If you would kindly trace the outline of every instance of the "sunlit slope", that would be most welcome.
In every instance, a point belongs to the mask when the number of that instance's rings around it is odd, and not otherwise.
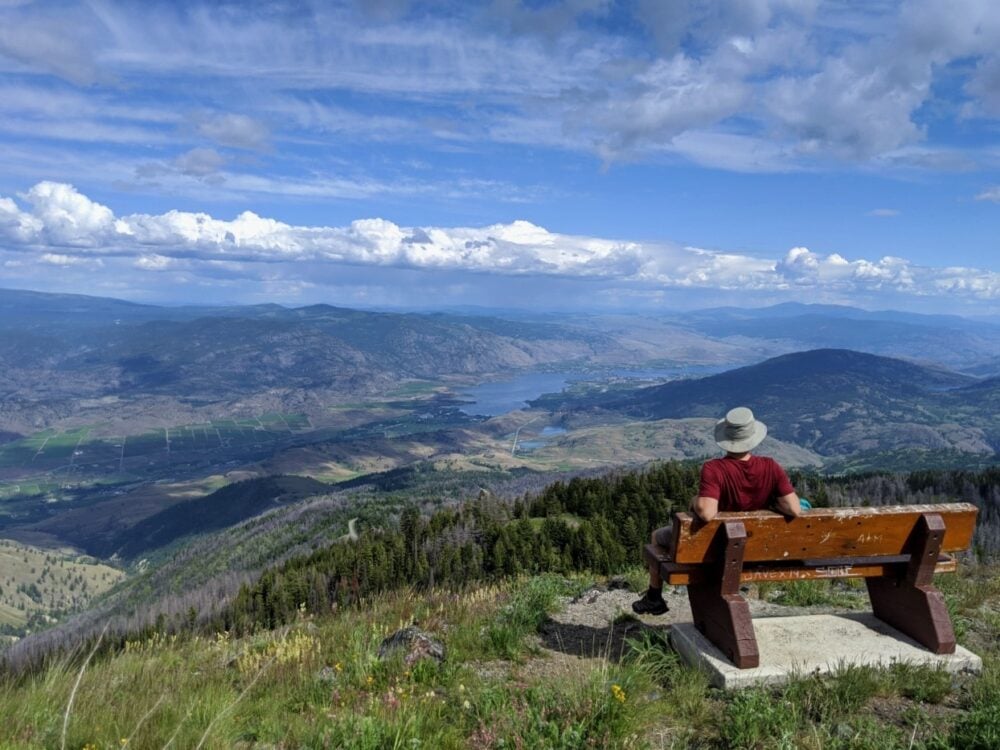
[[[94,559],[76,554],[69,550],[47,550],[0,538],[0,625],[5,624],[21,628],[35,616],[53,615],[82,609],[95,597],[109,589],[125,575],[121,570],[101,563]]]
[[[672,382],[622,395],[616,394],[560,404],[557,399],[541,399],[536,404],[574,409],[600,408],[643,419],[718,417],[736,405],[750,405],[757,416],[768,424],[771,435],[828,456],[846,455],[873,450],[888,451],[898,448],[949,449],[972,454],[992,454],[1000,443],[1000,420],[996,411],[998,381],[981,382],[951,371],[853,351],[827,349],[784,355],[758,364],[703,378]]]

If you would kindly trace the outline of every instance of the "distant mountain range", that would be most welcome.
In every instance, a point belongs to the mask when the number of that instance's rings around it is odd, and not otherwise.
[[[153,415],[166,424],[181,424],[212,416],[274,411],[305,412],[386,392],[412,379],[480,378],[539,368],[569,370],[697,364],[738,367],[802,349],[845,349],[910,361],[876,366],[876,359],[813,362],[817,358],[768,361],[752,372],[763,391],[769,389],[789,403],[813,404],[817,425],[802,423],[787,435],[817,449],[840,450],[845,447],[830,436],[829,422],[844,425],[848,414],[861,415],[854,403],[865,394],[874,413],[890,416],[889,404],[915,409],[907,424],[937,426],[993,394],[988,384],[980,385],[966,404],[932,390],[967,387],[976,381],[939,367],[982,377],[1000,376],[1000,326],[953,316],[867,311],[842,306],[787,304],[758,309],[720,308],[662,316],[521,314],[505,318],[457,314],[380,313],[317,305],[293,309],[271,304],[240,307],[161,307],[93,297],[0,289],[0,432],[8,439],[53,425],[124,420],[146,424]],[[715,415],[727,396],[723,385],[745,373],[674,386],[698,396],[652,405],[637,400],[627,408],[663,416],[694,408],[681,416]],[[937,438],[922,434],[921,441],[986,450],[988,433],[966,433],[966,423]],[[834,372],[857,372],[857,380],[825,381]],[[786,369],[794,365],[802,377],[788,383]],[[822,409],[818,405],[838,393],[844,397]],[[920,382],[924,390],[905,390]]]
[[[841,348],[944,365],[982,375],[1000,374],[1000,326],[957,316],[920,314],[895,311],[867,311],[845,306],[786,303],[770,307],[753,309],[719,308],[686,313],[677,318],[678,322],[706,335],[718,338],[738,336],[785,344],[789,349]]]
[[[613,328],[579,326],[566,319],[511,320],[460,315],[381,313],[318,305],[292,309],[274,305],[239,307],[158,307],[92,297],[0,290],[0,377],[4,396],[0,403],[0,431],[23,434],[74,419],[94,423],[110,418],[138,421],[156,413],[172,424],[238,411],[304,411],[389,391],[407,380],[494,375],[541,367],[572,369],[591,366],[640,364],[658,357],[666,346],[687,361],[711,364],[738,364],[753,355],[745,348],[659,323],[645,338]]]
[[[0,403],[0,430],[26,433],[86,411],[86,419],[100,421],[109,411],[120,415],[128,404],[142,404],[133,411],[168,414],[214,405],[223,412],[248,399],[260,399],[259,410],[303,409],[302,403],[322,404],[386,391],[408,379],[492,373],[605,357],[628,358],[628,350],[609,336],[547,324],[356,311],[323,305],[294,309],[271,305],[240,308],[160,308],[94,298],[0,290],[0,368],[4,397]]]
[[[771,436],[814,450],[823,456],[844,456],[866,452],[911,449],[949,451],[977,454],[995,454],[1000,448],[1000,377],[982,381],[938,367],[927,367],[900,360],[842,349],[821,349],[779,356],[761,363],[694,380],[675,381],[622,394],[606,394],[559,402],[558,396],[537,401],[536,405],[569,409],[602,409],[644,419],[720,417],[731,407],[748,404],[769,427]]]

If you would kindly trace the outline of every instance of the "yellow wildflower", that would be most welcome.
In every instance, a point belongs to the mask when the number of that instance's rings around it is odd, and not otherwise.
[[[611,687],[611,692],[614,699],[623,704],[626,700],[626,694],[619,684],[613,684]]]

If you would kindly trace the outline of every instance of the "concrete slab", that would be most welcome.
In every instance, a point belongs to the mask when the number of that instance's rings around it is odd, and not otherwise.
[[[795,677],[815,673],[828,673],[848,665],[888,666],[894,662],[906,662],[942,668],[950,672],[981,672],[981,658],[961,646],[951,655],[933,654],[908,637],[874,617],[870,612],[838,615],[829,614],[758,618],[754,622],[760,657],[760,667],[739,670],[691,623],[676,623],[671,628],[670,638],[674,647],[687,663],[705,670],[715,686],[726,689],[782,684]]]

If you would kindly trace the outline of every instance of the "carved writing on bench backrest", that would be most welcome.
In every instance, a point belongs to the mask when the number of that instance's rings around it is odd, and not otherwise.
[[[705,523],[686,513],[676,513],[674,524],[674,560],[679,563],[700,563],[712,561],[717,552],[712,543],[721,523],[738,521],[744,524],[747,534],[744,555],[745,562],[798,560],[805,559],[896,555],[911,553],[911,536],[922,514],[939,514],[945,523],[941,552],[963,551],[970,546],[977,513],[975,506],[964,503],[863,508],[814,509],[793,520],[769,511],[720,514],[715,521]]]

